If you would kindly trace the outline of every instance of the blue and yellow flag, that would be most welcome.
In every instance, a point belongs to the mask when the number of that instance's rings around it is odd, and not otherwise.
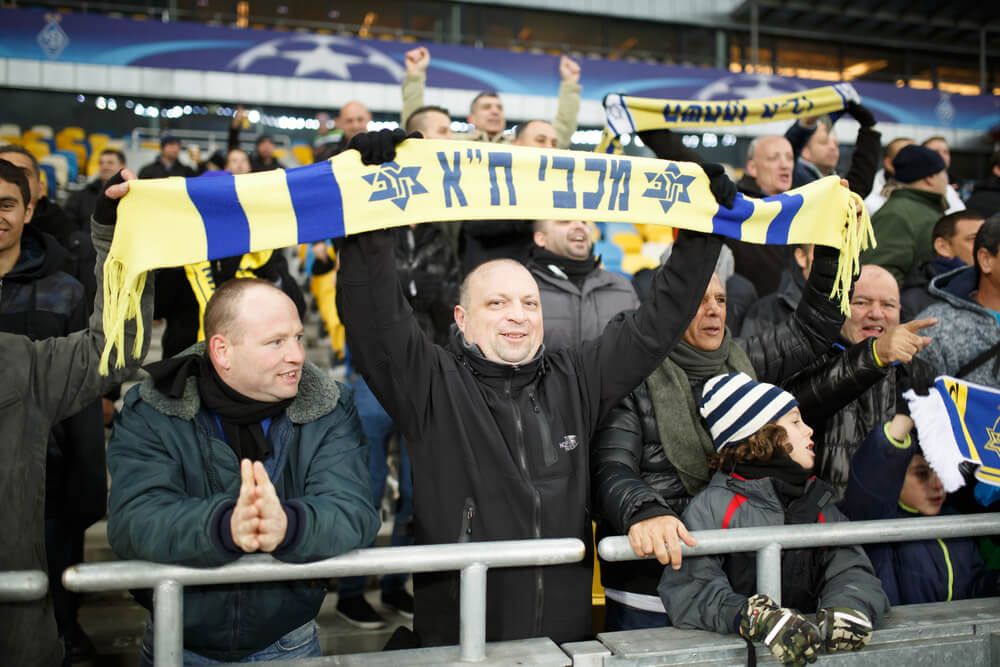
[[[783,244],[816,243],[841,249],[840,276],[835,293],[844,308],[860,251],[873,242],[870,220],[858,198],[831,176],[790,192],[758,200],[738,196],[732,210],[721,207],[712,195],[707,177],[697,164],[643,158],[453,141],[408,140],[399,145],[395,161],[364,167],[356,150],[347,151],[324,162],[293,169],[211,178],[175,178],[134,181],[119,206],[117,229],[104,270],[106,364],[112,346],[124,344],[123,323],[137,314],[145,273],[157,268],[178,266],[391,227],[434,221],[569,219],[650,223],[713,233],[755,243]]]
[[[1000,390],[946,376],[939,376],[927,396],[920,396],[911,391],[906,393],[912,417],[918,431],[921,447],[928,461],[941,479],[946,491],[952,492],[963,486],[964,481],[957,467],[964,460],[981,465],[975,475],[978,480],[996,486],[1000,486]]]
[[[618,94],[607,95],[604,100],[606,122],[601,141],[594,152],[603,153],[622,153],[619,136],[650,130],[676,128],[715,128],[723,126],[759,124],[834,113],[843,110],[850,101],[860,102],[860,96],[849,82],[765,98],[734,100],[675,100],[632,97]]]

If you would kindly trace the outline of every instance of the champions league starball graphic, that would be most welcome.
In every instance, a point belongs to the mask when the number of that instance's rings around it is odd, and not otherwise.
[[[723,77],[702,88],[695,94],[694,99],[703,100],[731,100],[767,98],[805,90],[811,86],[790,79],[774,76],[759,74],[743,74]]]
[[[348,38],[326,35],[297,35],[263,42],[243,52],[229,62],[229,69],[241,72],[265,73],[301,77],[335,78],[345,80],[371,78],[372,70],[380,70],[390,81],[401,82],[405,71],[404,67],[384,53]]]

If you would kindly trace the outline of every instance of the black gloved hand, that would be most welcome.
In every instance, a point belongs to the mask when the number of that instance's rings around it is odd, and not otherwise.
[[[738,191],[736,185],[726,174],[724,169],[721,164],[705,162],[700,165],[710,180],[710,189],[717,202],[724,207],[731,210],[733,206]]]
[[[877,123],[871,111],[861,104],[854,101],[849,101],[844,109],[850,115],[864,128],[870,128]]]
[[[392,161],[395,157],[397,145],[408,138],[422,138],[422,134],[415,132],[408,134],[403,130],[398,128],[394,130],[384,129],[377,131],[359,133],[353,137],[349,144],[348,149],[356,149],[360,154],[363,165],[374,165]]]
[[[913,361],[914,362],[899,365],[896,369],[895,385],[896,389],[896,414],[902,414],[910,416],[908,401],[903,397],[904,393],[912,389],[918,396],[927,396],[934,383],[933,371],[929,370],[927,365]]]
[[[120,198],[113,199],[107,196],[106,192],[108,188],[114,185],[125,182],[121,169],[107,181],[96,202],[93,214],[93,219],[100,224],[114,226],[117,221],[117,209]]]

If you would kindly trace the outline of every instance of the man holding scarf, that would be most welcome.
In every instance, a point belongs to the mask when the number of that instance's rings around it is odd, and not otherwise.
[[[332,381],[305,359],[302,324],[294,304],[280,289],[260,279],[236,279],[223,284],[208,303],[205,315],[205,340],[180,355],[146,367],[151,377],[128,393],[107,451],[110,476],[108,539],[118,557],[182,565],[212,567],[234,561],[245,553],[264,552],[286,562],[306,562],[331,557],[372,542],[379,526],[370,491],[367,448],[349,388]],[[208,658],[224,662],[320,656],[315,618],[326,594],[325,581],[292,581],[185,589],[184,614],[185,662]],[[144,664],[152,664],[153,623],[148,619],[140,652]],[[139,599],[149,608],[151,599]]]

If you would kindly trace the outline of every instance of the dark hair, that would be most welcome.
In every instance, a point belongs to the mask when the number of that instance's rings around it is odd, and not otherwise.
[[[22,146],[11,144],[4,145],[0,145],[0,154],[7,153],[18,153],[27,156],[30,160],[33,168],[34,176],[38,179],[40,170],[39,164],[37,158],[28,150]]]
[[[228,280],[218,287],[209,300],[205,308],[203,327],[206,341],[216,334],[228,335],[233,339],[239,341],[242,337],[242,332],[233,332],[229,330],[232,323],[237,319],[239,314],[238,307],[242,296],[245,291],[256,286],[268,287],[284,294],[282,290],[270,282],[259,278],[240,278]]]
[[[424,105],[413,111],[404,123],[404,129],[408,132],[414,131],[413,125],[418,116],[427,112],[437,112],[442,113],[450,119],[450,114],[446,108],[434,105]]]
[[[935,225],[932,232],[932,248],[934,240],[938,238],[943,238],[948,241],[955,236],[958,222],[965,220],[981,220],[985,217],[976,211],[966,209],[943,216]]]
[[[255,146],[260,146],[260,144],[266,141],[273,144],[275,143],[272,137],[266,134],[262,134],[256,139]]]
[[[520,138],[527,127],[534,123],[539,122],[547,123],[549,122],[541,119],[534,119],[518,124],[515,129],[515,139],[520,139]]]
[[[112,148],[105,148],[100,154],[101,156],[108,155],[114,155],[120,162],[124,167],[126,164],[126,158],[124,153],[120,150]]]
[[[781,454],[790,454],[792,450],[786,430],[777,424],[767,424],[758,431],[738,444],[726,446],[720,451],[709,456],[708,460],[710,469],[715,470],[724,470],[729,465],[754,461],[767,461]]]
[[[1000,167],[1000,150],[997,150],[992,156],[990,164],[991,169],[995,167]]]
[[[470,104],[470,114],[473,112],[477,102],[481,99],[485,97],[494,97],[499,99],[499,95],[494,91],[482,91],[476,95],[473,99]]]
[[[29,204],[31,200],[30,187],[27,179],[22,169],[16,165],[4,159],[0,158],[0,179],[13,184],[17,186],[21,194],[22,200],[22,205],[26,208]]]
[[[978,259],[978,253],[981,248],[985,248],[990,255],[996,256],[1000,250],[1000,214],[996,214],[986,218],[976,235],[973,250],[973,255],[977,285],[981,275],[981,269]]]

